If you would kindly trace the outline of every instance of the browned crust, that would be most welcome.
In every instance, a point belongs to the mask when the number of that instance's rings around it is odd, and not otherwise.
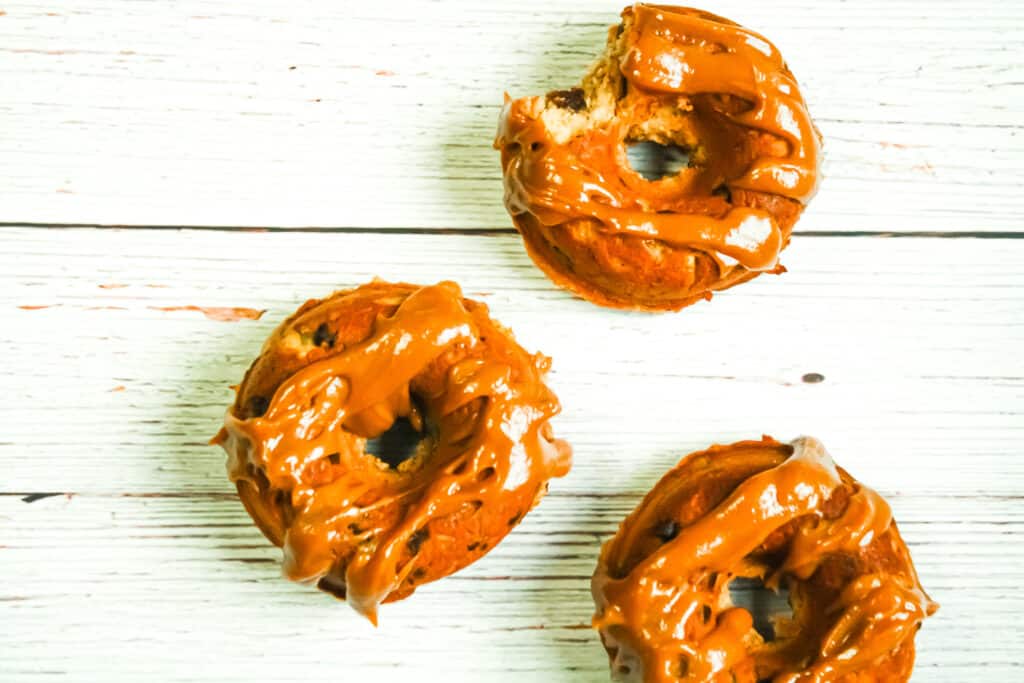
[[[721,291],[755,278],[763,273],[736,267],[721,277],[718,262],[706,252],[686,247],[676,247],[627,235],[603,234],[598,220],[583,218],[554,226],[543,226],[532,214],[524,213],[512,218],[532,260],[555,284],[590,302],[609,308],[654,312],[677,311],[696,302],[711,299],[713,292]],[[775,214],[783,234],[783,246],[788,245],[792,229],[803,209],[799,202],[781,196],[738,190],[734,195],[735,205],[767,208]],[[780,266],[772,274],[785,272]]]

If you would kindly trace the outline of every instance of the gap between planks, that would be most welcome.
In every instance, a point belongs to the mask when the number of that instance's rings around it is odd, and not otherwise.
[[[283,232],[295,234],[302,233],[399,235],[441,235],[452,234],[478,236],[516,235],[518,231],[513,227],[475,228],[462,228],[398,227],[392,228],[345,226],[313,226],[291,227],[282,226],[210,225],[130,224],[0,222],[0,229],[11,228],[66,230],[87,230],[98,229],[121,230],[183,231],[190,230],[210,232],[271,233]],[[1024,239],[1024,231],[900,231],[878,230],[806,230],[794,229],[793,237],[835,237],[858,238],[869,237],[894,238],[986,239]]]

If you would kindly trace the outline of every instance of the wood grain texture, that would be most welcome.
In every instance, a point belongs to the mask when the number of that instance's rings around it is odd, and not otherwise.
[[[597,53],[624,0],[296,2],[8,0],[0,5],[0,554],[0,681],[399,681],[588,683],[608,680],[605,656],[591,630],[588,580],[602,542],[667,468],[692,449],[767,433],[786,439],[807,432],[822,438],[838,461],[889,499],[927,587],[943,608],[919,633],[916,683],[1024,680],[1024,459],[1024,63],[1024,3],[885,0],[723,0],[707,8],[740,21],[776,41],[799,80],[826,142],[825,181],[782,259],[790,273],[763,277],[677,315],[651,316],[603,311],[554,288],[527,259],[501,205],[500,172],[490,144],[503,91],[519,96],[573,84]],[[303,300],[377,277],[423,283],[455,278],[531,349],[554,357],[551,380],[565,407],[554,428],[576,448],[575,468],[501,545],[478,563],[384,610],[377,631],[341,603],[279,578],[279,553],[253,527],[226,478],[222,452],[207,445],[243,372],[268,332]],[[54,224],[159,227],[168,229],[60,229]]]
[[[4,177],[2,221],[35,223],[412,228],[507,228],[496,153],[490,147],[503,91],[523,96],[573,84],[600,50],[607,25],[614,23],[623,0],[552,0],[332,3],[310,1],[238,3],[191,0],[173,3],[57,0],[47,3],[7,0],[0,15],[0,177]],[[802,231],[1019,231],[1024,213],[1024,63],[1024,3],[999,0],[921,2],[917,0],[839,2],[724,0],[709,8],[763,32],[778,44],[798,78],[826,141],[826,182],[798,229]]]
[[[398,680],[586,682],[608,680],[604,655],[588,625],[591,608],[588,584],[600,543],[668,467],[690,450],[768,432],[785,439],[807,431],[822,438],[841,464],[889,498],[927,587],[943,608],[920,632],[917,682],[1020,679],[1024,632],[1018,621],[1024,577],[1024,465],[1020,459],[1024,406],[1024,239],[798,237],[783,256],[790,273],[751,282],[677,315],[656,316],[605,312],[553,288],[525,256],[516,236],[121,230],[0,230],[0,393],[6,401],[0,415],[0,680]],[[472,567],[384,610],[376,632],[341,603],[279,578],[279,553],[253,528],[225,477],[222,452],[207,446],[236,383],[269,330],[302,300],[378,276],[422,282],[456,278],[525,344],[554,357],[553,383],[565,407],[554,428],[576,446],[576,467],[497,549]],[[236,308],[266,312],[227,323],[203,312]]]

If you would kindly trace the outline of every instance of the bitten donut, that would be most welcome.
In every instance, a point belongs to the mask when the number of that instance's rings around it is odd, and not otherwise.
[[[465,298],[452,281],[424,287],[378,281],[307,303],[275,330],[246,374],[215,442],[228,452],[228,471],[249,514],[270,541],[283,548],[284,574],[290,579],[313,583],[339,597],[376,624],[378,605],[407,597],[419,585],[444,577],[481,557],[508,533],[546,492],[548,479],[568,473],[571,455],[569,445],[554,437],[548,420],[561,409],[556,397],[543,381],[551,360],[539,354],[530,355],[514,341],[511,332],[492,320],[485,305]],[[367,452],[367,440],[385,434],[402,417],[421,438],[412,457],[399,463],[393,454]]]
[[[909,679],[914,661],[914,637],[924,618],[938,609],[924,591],[886,501],[835,465],[819,441],[804,436],[787,445],[768,438],[712,448],[687,456],[657,484],[604,547],[591,585],[597,609],[594,623],[609,654],[614,677],[622,681],[737,683],[838,683],[901,682]],[[753,626],[751,613],[731,604],[728,585],[737,576],[761,581],[769,588],[787,588],[793,616],[775,619],[774,638],[766,642]]]
[[[531,257],[556,284],[602,306],[653,311],[676,310],[765,272],[782,273],[779,257],[801,212],[817,189],[820,140],[795,81],[775,46],[764,37],[726,19],[699,10],[661,5],[636,4],[623,10],[621,23],[611,29],[605,54],[585,76],[580,87],[510,101],[506,95],[495,145],[501,152],[506,205]],[[643,141],[680,147],[688,154],[688,167],[671,176],[649,181],[629,165],[626,146]]]

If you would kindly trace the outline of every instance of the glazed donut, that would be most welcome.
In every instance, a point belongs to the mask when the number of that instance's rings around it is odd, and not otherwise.
[[[785,445],[766,437],[691,454],[665,475],[603,548],[591,586],[597,609],[594,619],[617,680],[646,682],[772,683],[894,683],[908,680],[913,666],[915,632],[938,607],[925,593],[885,500],[834,464],[819,441],[805,436]],[[774,639],[766,642],[753,626],[751,613],[731,603],[727,585],[737,576],[758,580],[770,588],[787,588],[793,616],[774,620]]]
[[[270,541],[283,548],[283,572],[289,579],[312,583],[344,600],[376,624],[378,605],[407,597],[418,586],[445,576],[475,561],[501,540],[544,495],[549,478],[566,475],[572,458],[568,444],[554,438],[548,419],[559,412],[559,401],[543,381],[551,360],[539,354],[531,356],[513,340],[512,333],[490,318],[486,305],[462,297],[458,284],[447,282],[425,287],[379,281],[306,303],[274,331],[247,372],[215,442],[228,452],[228,471],[249,514]],[[411,458],[398,463],[392,454],[367,453],[367,440],[387,432],[402,417],[421,438]]]
[[[652,311],[676,310],[765,272],[782,273],[778,255],[788,242],[793,226],[817,188],[820,140],[795,81],[775,47],[767,39],[728,20],[702,11],[671,6],[638,4],[623,10],[621,23],[610,30],[606,51],[577,88],[504,102],[495,145],[501,152],[506,205],[532,259],[555,283],[601,306]],[[672,176],[650,181],[629,166],[626,146],[643,140],[686,149],[689,167]]]

